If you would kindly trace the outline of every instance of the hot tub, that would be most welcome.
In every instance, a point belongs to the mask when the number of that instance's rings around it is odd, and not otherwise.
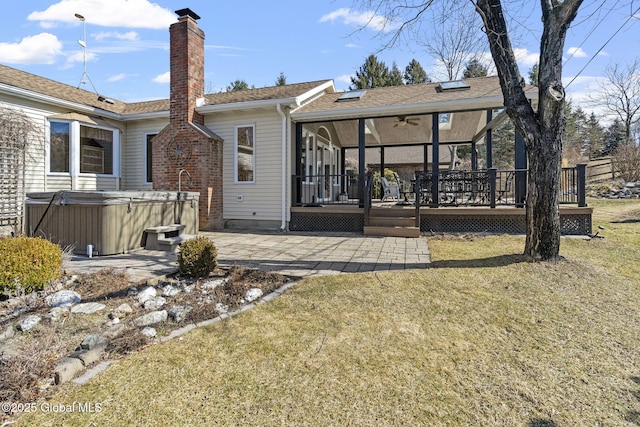
[[[27,194],[25,210],[25,232],[32,236],[42,236],[64,248],[72,248],[74,253],[87,254],[87,245],[92,245],[94,256],[126,253],[131,250],[141,248],[144,244],[144,229],[151,227],[175,224],[184,224],[184,234],[198,234],[198,208],[199,192],[147,191],[60,191],[31,193]]]

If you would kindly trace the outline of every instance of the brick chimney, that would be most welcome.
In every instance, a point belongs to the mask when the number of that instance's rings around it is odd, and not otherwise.
[[[170,116],[169,123],[153,140],[152,170],[153,189],[177,191],[180,171],[184,169],[188,174],[182,174],[182,190],[199,191],[199,226],[201,230],[213,230],[222,228],[222,193],[223,189],[222,172],[222,140],[211,131],[204,126],[204,117],[195,111],[197,99],[204,97],[204,33],[198,26],[196,22],[200,17],[188,8],[176,11],[179,20],[170,26]],[[191,185],[187,187],[188,175],[192,178]]]
[[[202,116],[195,112],[196,99],[204,97],[204,32],[198,27],[196,21],[201,18],[189,9],[182,9],[175,12],[179,17],[178,21],[169,27],[170,37],[170,119],[172,124],[181,127],[191,122],[203,125],[204,121]]]

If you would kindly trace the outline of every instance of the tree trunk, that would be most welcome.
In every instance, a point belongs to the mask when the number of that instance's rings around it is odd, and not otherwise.
[[[575,17],[582,0],[567,0],[563,2],[553,2],[549,0],[541,0],[544,28],[541,41],[539,75],[539,103],[537,113],[525,95],[525,82],[520,74],[509,38],[500,0],[476,0],[476,8],[483,20],[491,51],[499,76],[507,113],[525,140],[529,165],[526,206],[526,240],[524,254],[532,260],[555,260],[559,257],[560,239],[559,195],[562,152],[561,137],[565,122],[564,111],[565,93],[561,82],[562,72],[562,56],[565,37],[569,25]]]

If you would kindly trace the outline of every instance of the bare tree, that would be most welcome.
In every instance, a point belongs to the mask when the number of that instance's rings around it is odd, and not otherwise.
[[[625,138],[627,143],[634,142],[633,133],[634,127],[640,123],[640,58],[636,58],[632,63],[626,66],[615,63],[608,66],[605,71],[605,80],[601,87],[600,91],[590,97],[590,102],[595,105],[603,107],[624,124],[625,132]]]
[[[477,16],[473,12],[473,5],[467,2],[459,3],[441,2],[442,9],[432,15],[432,22],[420,43],[425,47],[428,53],[444,66],[447,80],[454,80],[459,78],[467,63],[472,60],[478,60],[479,53],[487,50],[487,44],[485,39],[479,36],[480,23]]]
[[[562,133],[565,122],[564,110],[565,92],[562,82],[562,56],[567,30],[576,16],[583,0],[540,0],[543,28],[540,41],[540,53],[538,91],[539,97],[536,111],[525,94],[525,81],[520,74],[501,0],[470,0],[483,23],[482,30],[486,36],[497,71],[503,95],[506,112],[525,141],[528,161],[528,177],[526,207],[526,239],[524,253],[530,260],[555,260],[559,258],[560,238],[559,195],[562,147]],[[398,40],[399,34],[421,23],[423,15],[436,1],[406,0],[401,3],[390,0],[359,0],[359,4],[384,15],[397,22],[403,22],[392,36],[392,41]],[[460,3],[452,1],[446,4]]]

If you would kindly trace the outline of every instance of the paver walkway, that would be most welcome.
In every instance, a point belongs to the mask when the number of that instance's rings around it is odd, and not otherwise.
[[[218,262],[224,266],[239,265],[298,277],[356,272],[379,271],[400,269],[425,268],[431,263],[426,239],[421,238],[372,237],[354,233],[292,233],[258,232],[228,232],[203,232],[199,233],[212,239],[218,250]],[[73,256],[65,268],[77,273],[88,272],[110,267],[126,270],[133,281],[147,280],[177,271],[176,255],[160,251],[137,250],[127,254],[102,257]]]

